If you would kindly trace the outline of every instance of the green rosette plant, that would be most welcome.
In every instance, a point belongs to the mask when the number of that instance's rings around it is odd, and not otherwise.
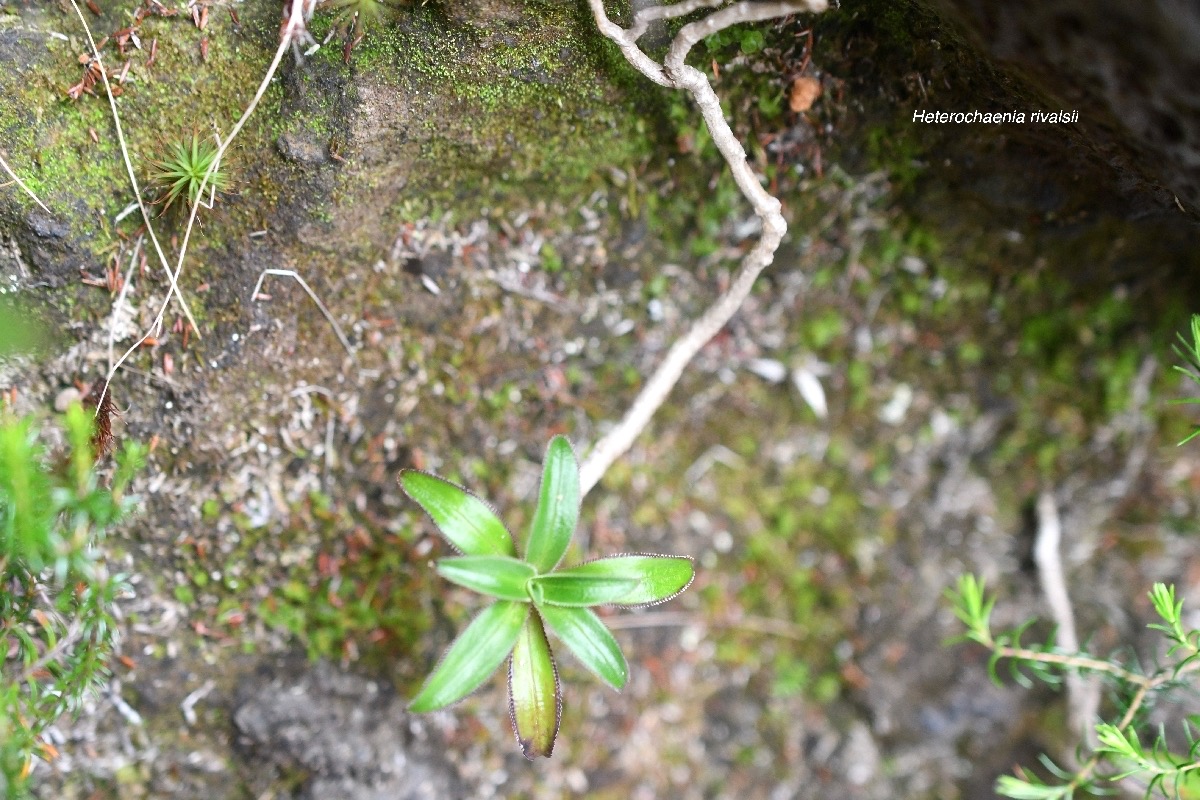
[[[166,144],[167,153],[165,157],[151,160],[150,182],[159,189],[159,194],[153,202],[162,204],[164,214],[178,199],[185,198],[189,207],[203,201],[202,188],[209,198],[207,205],[211,208],[216,196],[228,190],[230,181],[223,163],[209,173],[218,154],[218,146],[193,132],[189,139],[175,140]]]
[[[547,627],[588,670],[618,691],[628,679],[628,666],[617,641],[591,608],[598,605],[645,606],[668,601],[686,589],[695,575],[690,557],[643,554],[624,554],[596,559],[558,570],[576,528],[581,500],[578,463],[568,439],[556,435],[547,446],[537,508],[519,555],[513,537],[489,505],[468,491],[435,475],[404,469],[399,480],[404,491],[428,513],[444,538],[462,555],[438,560],[437,570],[445,579],[494,599],[454,641],[408,708],[418,713],[447,707],[477,690],[507,658],[511,721],[518,742],[526,758],[550,757],[561,720],[561,691],[554,657],[546,632]]]

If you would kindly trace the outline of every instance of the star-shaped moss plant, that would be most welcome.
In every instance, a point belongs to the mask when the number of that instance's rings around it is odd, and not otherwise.
[[[436,476],[413,470],[404,470],[399,478],[404,491],[428,513],[442,534],[463,555],[439,560],[436,571],[452,582],[496,599],[457,637],[409,707],[421,713],[446,707],[474,692],[508,657],[511,719],[517,739],[526,758],[551,755],[561,716],[561,692],[546,627],[595,675],[618,691],[627,682],[628,668],[618,643],[590,607],[601,605],[642,606],[665,602],[683,591],[694,577],[693,561],[687,557],[635,554],[611,556],[556,570],[576,529],[580,505],[579,468],[568,439],[558,435],[551,440],[545,456],[538,505],[519,559],[513,537],[488,505],[470,492]]]

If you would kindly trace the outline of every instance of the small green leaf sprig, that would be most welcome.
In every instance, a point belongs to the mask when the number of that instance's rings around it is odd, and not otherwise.
[[[161,205],[164,213],[178,200],[185,198],[188,208],[200,201],[211,209],[216,197],[229,189],[230,183],[228,174],[223,163],[212,169],[218,153],[217,145],[192,132],[190,138],[171,141],[166,144],[167,153],[164,157],[151,160],[150,183],[159,189],[159,193],[153,202]],[[201,194],[202,189],[208,200]]]
[[[996,600],[988,596],[982,581],[969,574],[960,577],[956,589],[946,592],[955,614],[967,629],[960,638],[978,643],[993,652],[988,669],[997,680],[996,665],[1007,659],[1014,679],[1028,685],[1029,675],[1056,685],[1066,673],[1097,673],[1118,689],[1117,695],[1126,698],[1119,718],[1096,724],[1096,745],[1075,770],[1062,769],[1043,755],[1040,761],[1057,781],[1047,783],[1027,772],[999,777],[995,788],[998,795],[1016,800],[1071,800],[1078,792],[1111,793],[1110,783],[1130,778],[1144,786],[1147,798],[1156,793],[1173,798],[1200,797],[1200,741],[1190,721],[1183,729],[1189,746],[1185,754],[1169,750],[1165,735],[1160,730],[1149,745],[1142,745],[1138,733],[1150,704],[1161,700],[1170,689],[1189,683],[1189,674],[1200,670],[1200,631],[1186,629],[1183,620],[1183,602],[1176,598],[1175,587],[1156,582],[1148,596],[1161,622],[1148,625],[1164,635],[1170,644],[1165,663],[1147,673],[1114,660],[1061,650],[1050,641],[1043,644],[1022,644],[1022,635],[1036,620],[1031,619],[1009,632],[993,632],[990,619]]]
[[[599,605],[644,606],[668,601],[686,589],[694,577],[694,563],[690,557],[640,554],[612,555],[558,570],[577,525],[581,500],[578,464],[568,439],[556,435],[547,447],[537,508],[519,557],[512,535],[485,501],[441,477],[415,470],[403,470],[399,481],[405,492],[429,514],[442,536],[463,555],[439,560],[436,571],[449,581],[494,598],[451,645],[409,706],[416,713],[446,708],[478,689],[508,657],[511,722],[521,751],[528,758],[550,757],[561,721],[561,691],[555,661],[546,632],[547,626],[587,669],[618,691],[626,684],[628,665],[614,637],[591,608]]]
[[[1192,315],[1190,322],[1189,339],[1181,333],[1177,334],[1179,342],[1172,347],[1176,353],[1186,363],[1173,365],[1173,369],[1183,375],[1192,382],[1200,387],[1200,315]],[[1179,442],[1179,445],[1185,444],[1200,435],[1200,426],[1196,426],[1188,436]],[[1200,404],[1200,398],[1186,398],[1175,402],[1181,404]]]
[[[147,448],[128,441],[115,457],[116,466],[107,485],[96,465],[93,414],[74,403],[61,420],[68,447],[60,454],[51,455],[44,444],[45,438],[34,417],[13,417],[0,405],[0,646],[8,658],[0,658],[0,798],[29,797],[30,777],[36,760],[51,761],[57,751],[44,734],[65,713],[74,713],[110,678],[108,663],[119,637],[114,611],[118,598],[130,590],[123,575],[110,573],[102,545],[108,532],[133,512],[139,499],[129,491],[134,476],[145,464]]]

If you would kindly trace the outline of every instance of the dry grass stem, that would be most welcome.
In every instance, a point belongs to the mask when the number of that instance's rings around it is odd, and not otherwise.
[[[260,102],[277,70],[284,54],[294,39],[285,25],[278,48],[255,94],[240,118],[223,141],[217,136],[220,146],[199,187],[198,196],[202,195],[216,169],[229,146],[240,132]],[[148,338],[161,327],[170,298],[169,294],[157,313],[155,321],[141,338],[128,349],[113,366],[106,377],[102,398],[106,393],[116,371],[133,352]],[[176,271],[172,273],[160,249],[158,251],[174,288],[177,276],[182,271],[199,204],[193,204],[190,213],[185,233],[178,256]],[[153,240],[152,229],[139,193],[138,200]],[[193,321],[192,326],[199,338],[200,333]],[[113,113],[116,119],[116,107],[113,103]],[[154,239],[155,248],[158,248],[158,240]],[[124,153],[123,137],[121,146]],[[77,0],[71,0],[73,6]],[[110,92],[110,104],[113,102]],[[78,14],[80,9],[75,5]],[[133,181],[131,167],[130,176]],[[127,167],[129,162],[126,156]]]
[[[4,158],[0,156],[0,166],[19,187],[39,206],[47,213],[51,213],[49,209],[11,168]]]
[[[1069,596],[1060,552],[1062,527],[1056,503],[1052,494],[1047,490],[1040,495],[1037,504],[1038,531],[1034,549],[1034,557],[1043,591],[1056,627],[1057,646],[1066,652],[1076,652],[1080,649],[1073,610]],[[1069,728],[1091,746],[1095,747],[1095,724],[1099,716],[1101,696],[1101,685],[1097,675],[1066,674],[1065,681],[1068,710]]]
[[[113,370],[115,345],[117,326],[120,320],[121,311],[124,307],[131,282],[133,272],[137,264],[143,241],[143,237],[139,236],[135,243],[131,254],[129,266],[123,280],[111,313],[109,325],[108,357],[109,373]]]
[[[317,306],[330,324],[342,345],[352,359],[356,359],[356,355],[352,346],[334,317],[305,280],[295,270],[271,269],[265,269],[260,275],[251,295],[252,300],[258,298],[263,281],[267,276],[290,277],[297,281]]]
[[[119,114],[108,77],[107,71],[89,26],[76,0],[70,0],[85,33],[92,55],[96,62],[104,85],[128,178],[148,233],[170,284],[166,303],[169,303],[171,296],[175,296],[198,338],[202,338],[198,327],[177,282],[177,273],[172,273],[168,260],[158,240],[149,214],[142,197],[142,192],[133,169]]]

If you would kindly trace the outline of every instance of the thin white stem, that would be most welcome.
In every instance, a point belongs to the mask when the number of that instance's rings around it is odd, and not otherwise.
[[[223,142],[217,134],[219,147],[202,180],[197,195],[197,200],[202,197],[205,189],[209,184],[211,177],[219,168],[221,160],[230,145],[240,132],[259,104],[276,72],[291,41],[290,36],[285,28],[285,34],[281,36],[281,41],[258,89],[243,113]],[[187,225],[178,256],[176,273],[182,270],[194,224],[200,204],[197,202],[192,204]]]
[[[661,85],[688,91],[695,100],[714,142],[729,166],[735,181],[763,224],[760,240],[743,259],[727,291],[716,300],[673,345],[618,424],[597,441],[581,466],[581,493],[586,496],[616,459],[626,452],[666,398],[695,354],[726,324],[748,296],[760,272],[771,263],[787,228],[778,199],[766,191],[748,164],[744,148],[733,133],[720,108],[720,101],[703,73],[683,63],[696,32],[705,30],[704,36],[738,22],[781,16],[801,11],[823,11],[826,1],[743,3],[712,13],[707,19],[684,27],[668,51],[676,57],[676,64],[668,60],[666,68],[647,56],[637,45],[632,34],[609,20],[601,0],[589,0],[598,29],[616,43],[627,60],[648,78]]]
[[[133,169],[118,110],[105,67],[89,26],[76,0],[70,0],[84,31],[101,76],[106,91],[123,160],[134,196],[140,210],[149,236],[170,283],[167,299],[168,303],[172,295],[176,296],[183,312],[196,332],[198,338],[202,338],[193,316],[177,284],[177,274],[172,273],[166,256],[159,242],[143,199],[141,189]]]
[[[712,8],[726,4],[730,0],[683,0],[679,2],[652,6],[637,11],[633,18],[633,23],[628,30],[628,34],[634,42],[643,35],[652,22],[661,20],[674,19],[686,15],[703,8]]]
[[[667,87],[675,88],[673,82],[665,75],[662,66],[648,56],[637,46],[636,42],[625,29],[608,19],[602,0],[589,0],[597,26],[601,33],[617,44],[626,60],[640,72],[655,83]]]
[[[3,169],[17,185],[45,211],[49,214],[50,210],[10,167],[3,157],[0,157],[0,165]]]
[[[180,704],[180,709],[188,726],[194,726],[197,722],[197,717],[194,710],[196,705],[216,688],[216,683],[212,680],[207,680],[202,686],[188,694]]]
[[[116,332],[122,309],[124,306],[132,278],[132,274],[141,252],[143,238],[139,236],[134,245],[131,256],[129,265],[111,313],[109,328],[108,355],[109,369],[111,373],[113,363]]]
[[[284,44],[294,46],[297,56],[297,62],[300,61],[299,44],[312,44],[314,51],[317,45],[307,28],[307,22],[311,19],[316,6],[317,0],[290,0],[290,7],[285,1],[284,21],[281,27],[281,40]]]
[[[1063,651],[1075,653],[1080,649],[1073,611],[1068,591],[1060,552],[1062,536],[1062,526],[1055,499],[1049,491],[1044,491],[1039,497],[1036,508],[1038,528],[1034,549],[1034,558],[1045,598],[1056,626],[1056,643]],[[1097,677],[1068,673],[1065,677],[1068,709],[1069,727],[1093,747],[1095,723],[1099,715],[1101,687]]]
[[[220,145],[218,150],[203,179],[197,197],[201,196],[211,177],[229,146],[241,130],[263,97],[283,57],[295,35],[289,26],[285,25],[276,53],[250,103],[229,134]],[[132,353],[156,330],[161,326],[170,298],[169,294],[158,312],[154,323],[147,332],[124,353],[113,366],[107,375],[100,399],[102,401],[117,370]],[[173,275],[168,266],[167,271],[174,285],[175,279],[182,270],[193,226],[198,209],[198,203],[193,203],[183,241],[179,253],[176,269]],[[193,323],[193,328],[199,337],[199,332]]]
[[[664,64],[668,74],[674,74],[683,66],[687,55],[694,45],[706,37],[736,24],[766,20],[803,12],[818,13],[825,11],[828,5],[826,0],[791,0],[779,2],[756,2],[745,0],[734,5],[716,11],[701,20],[684,26],[677,34],[668,51]]]
[[[251,296],[252,300],[257,299],[263,282],[268,275],[282,277],[291,277],[297,281],[317,306],[332,327],[340,342],[353,360],[357,358],[352,346],[334,317],[305,280],[295,270],[277,269],[264,269],[260,275]]]

